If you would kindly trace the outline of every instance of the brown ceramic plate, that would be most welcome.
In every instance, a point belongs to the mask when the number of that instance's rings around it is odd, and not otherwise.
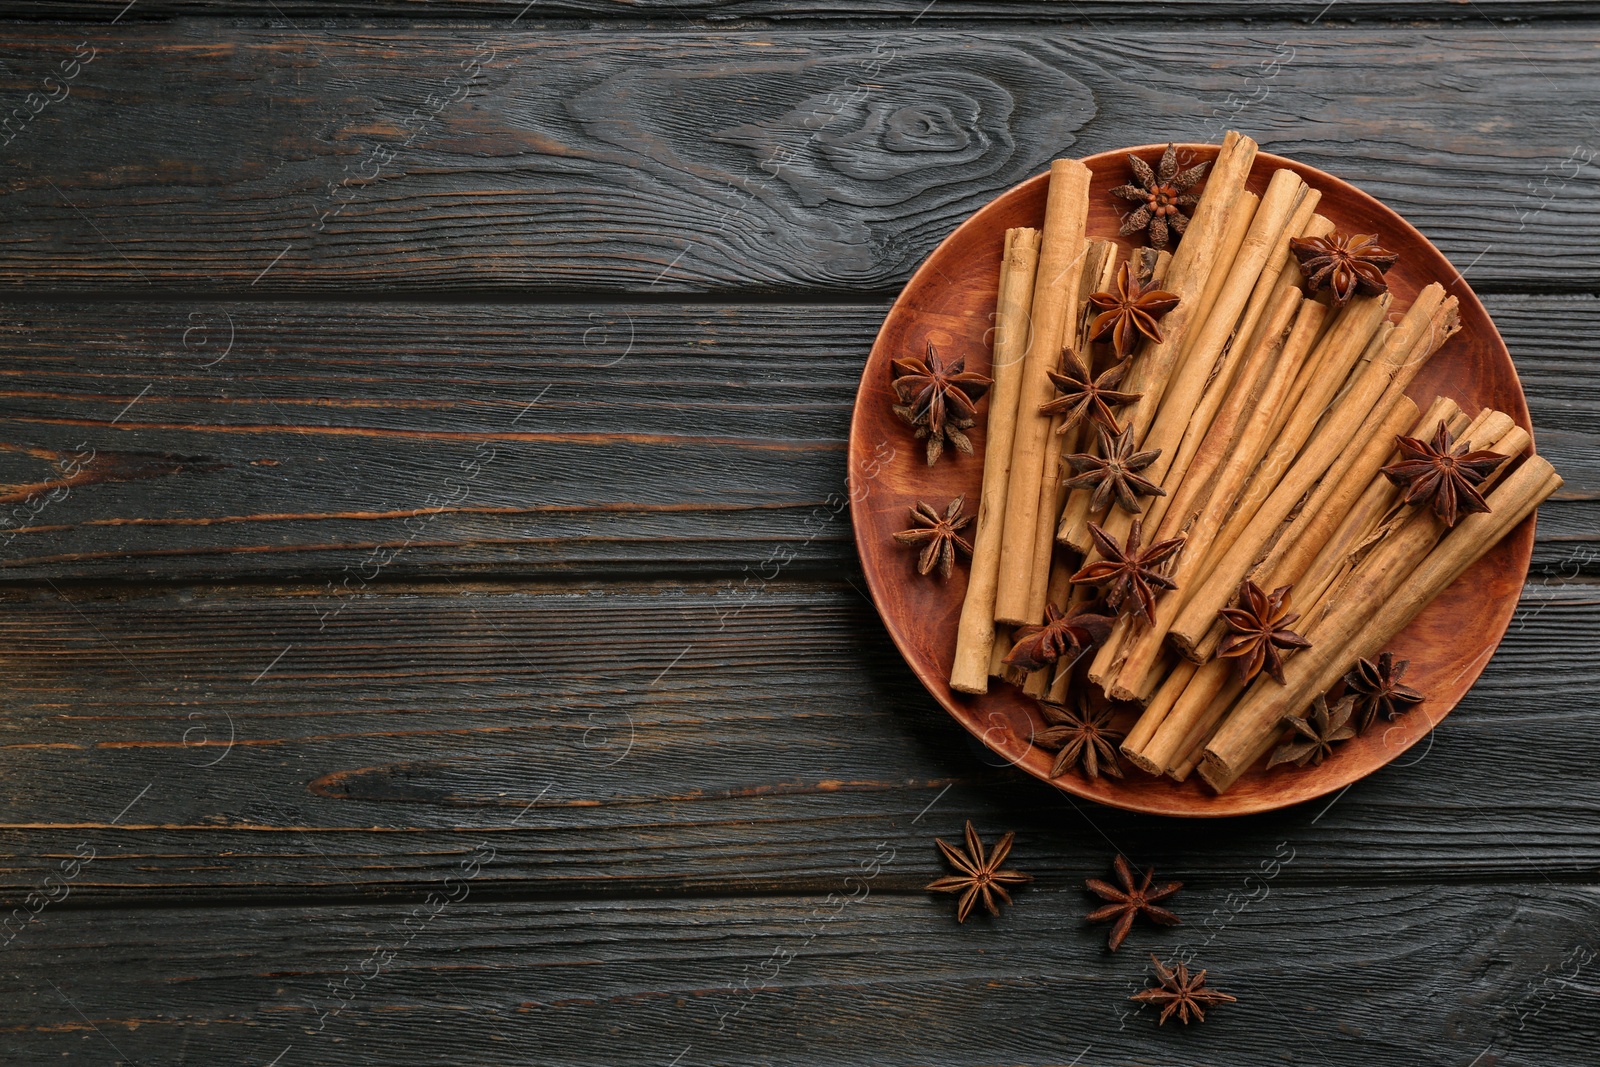
[[[1012,188],[977,212],[945,240],[914,275],[891,309],[869,356],[853,415],[850,442],[850,476],[855,534],[867,582],[889,632],[922,683],[954,718],[1003,758],[1070,793],[1116,807],[1164,815],[1225,817],[1280,808],[1336,791],[1400,757],[1446,716],[1477,678],[1508,628],[1531,557],[1535,520],[1531,516],[1414,620],[1389,648],[1412,662],[1405,680],[1428,696],[1426,702],[1388,727],[1347,742],[1319,768],[1252,768],[1226,794],[1215,795],[1194,774],[1183,785],[1127,767],[1125,779],[1086,780],[1075,772],[1051,779],[1052,753],[1030,746],[1030,736],[1044,725],[1033,701],[1009,684],[994,683],[981,698],[953,692],[947,684],[966,579],[963,565],[947,584],[915,573],[915,554],[892,541],[914,501],[925,500],[942,510],[951,498],[964,494],[973,514],[980,495],[987,404],[980,403],[978,424],[969,431],[977,455],[963,456],[950,447],[933,468],[924,463],[923,447],[892,412],[889,363],[902,354],[922,354],[931,339],[944,355],[965,355],[968,370],[990,373],[989,336],[1005,229],[1042,226],[1049,175],[1043,174]],[[1407,390],[1421,408],[1443,393],[1471,412],[1488,405],[1504,411],[1532,433],[1525,398],[1507,349],[1481,303],[1450,263],[1425,237],[1386,206],[1352,186],[1319,170],[1263,152],[1256,160],[1249,187],[1260,194],[1274,169],[1290,167],[1323,194],[1319,210],[1344,231],[1377,232],[1401,260],[1387,275],[1397,313],[1406,309],[1420,288],[1436,279],[1459,298],[1462,328],[1436,355]],[[1108,191],[1127,180],[1126,152],[1154,161],[1165,146],[1153,145],[1099,154],[1084,161],[1094,171],[1088,231],[1093,238],[1114,238],[1123,204]],[[1185,145],[1195,159],[1214,159],[1217,146]]]

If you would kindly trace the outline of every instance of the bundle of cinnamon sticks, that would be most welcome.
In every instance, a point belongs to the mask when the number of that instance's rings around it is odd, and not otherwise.
[[[1007,231],[998,288],[982,494],[951,679],[955,691],[983,694],[997,677],[1056,702],[1077,691],[1141,709],[1120,750],[1135,767],[1182,781],[1195,772],[1216,791],[1226,790],[1284,736],[1286,720],[1335,687],[1358,660],[1374,656],[1426,606],[1562,484],[1546,460],[1527,454],[1530,436],[1501,411],[1466,412],[1442,396],[1422,410],[1405,392],[1423,366],[1460,327],[1456,298],[1428,284],[1400,314],[1380,281],[1350,273],[1310,286],[1297,249],[1316,239],[1345,240],[1317,210],[1321,195],[1289,169],[1274,172],[1259,195],[1246,188],[1258,154],[1254,140],[1229,132],[1174,252],[1133,249],[1087,234],[1091,172],[1072,159],[1053,162],[1043,228]],[[1400,438],[1431,438],[1441,425],[1457,440],[1501,463],[1476,486],[1487,509],[1445,516],[1402,500],[1403,486],[1384,472],[1403,457]],[[1274,669],[1247,677],[1230,651],[1228,616],[1252,584],[1293,603],[1295,639],[1272,652]],[[1146,615],[1125,597],[1118,613],[1105,607],[1106,590],[1085,579],[1113,546],[1140,547],[1178,542],[1150,576],[1154,610]],[[1113,435],[1087,419],[1046,412],[1069,360],[1094,378],[1119,365]],[[1114,306],[1113,279],[1161,292],[1159,328],[1125,353],[1118,338],[1096,341],[1097,307]],[[1106,619],[1073,632],[1097,638],[1040,670],[1019,671],[1010,640],[1073,616]],[[1065,488],[1075,470],[1122,462],[1134,454],[1145,482],[1137,513],[1089,488]]]

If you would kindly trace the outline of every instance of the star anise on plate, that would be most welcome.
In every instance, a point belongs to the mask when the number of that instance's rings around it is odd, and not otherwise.
[[[1470,441],[1455,445],[1446,423],[1442,419],[1431,442],[1396,434],[1396,442],[1403,459],[1382,468],[1382,473],[1392,482],[1404,490],[1403,499],[1406,504],[1428,504],[1447,527],[1453,527],[1462,514],[1491,511],[1488,504],[1476,487],[1508,458],[1490,450],[1469,451]]]
[[[1127,363],[1119,363],[1095,378],[1070,349],[1063,349],[1062,372],[1046,371],[1050,380],[1062,395],[1039,407],[1042,414],[1064,416],[1056,431],[1060,435],[1086,418],[1114,434],[1121,432],[1111,407],[1137,402],[1142,395],[1115,391],[1127,371]]]
[[[1388,290],[1383,275],[1400,257],[1381,246],[1377,235],[1365,234],[1349,235],[1335,231],[1324,237],[1292,238],[1289,243],[1305,278],[1307,294],[1313,294],[1325,286],[1331,291],[1334,308],[1343,307],[1358,292],[1374,297]]]
[[[1268,594],[1252,581],[1246,578],[1240,587],[1237,607],[1221,609],[1219,613],[1232,632],[1218,650],[1217,656],[1234,658],[1239,680],[1248,683],[1264,669],[1280,684],[1285,684],[1281,651],[1310,647],[1310,642],[1288,627],[1301,617],[1288,609],[1291,586],[1285,585]]]
[[[959,850],[936,838],[935,842],[946,861],[960,873],[940,878],[924,887],[929,890],[962,894],[958,903],[957,914],[958,921],[964,923],[980,899],[991,915],[999,915],[997,899],[1010,905],[1012,901],[1004,886],[1025,884],[1032,881],[1032,876],[1018,871],[999,869],[1013,845],[1015,833],[1007,832],[987,855],[980,839],[969,819],[964,827],[965,850]]]
[[[1125,511],[1136,514],[1142,510],[1139,496],[1166,496],[1165,490],[1137,473],[1150,466],[1160,455],[1160,449],[1135,453],[1132,437],[1133,429],[1131,425],[1113,438],[1104,427],[1098,428],[1099,454],[1083,453],[1064,456],[1063,460],[1077,475],[1063,482],[1067,489],[1093,488],[1090,509],[1097,512],[1107,509],[1113,500]]]
[[[1175,145],[1169,143],[1155,171],[1146,162],[1131,154],[1127,157],[1136,182],[1111,189],[1112,195],[1142,204],[1124,217],[1118,235],[1128,236],[1142,229],[1148,229],[1150,246],[1166,250],[1173,235],[1183,235],[1190,218],[1180,209],[1195,205],[1200,197],[1187,191],[1204,175],[1210,164],[1205,162],[1179,173]]]
[[[1164,966],[1158,957],[1152,955],[1151,959],[1156,971],[1157,985],[1133,995],[1130,999],[1163,1008],[1157,1024],[1162,1025],[1175,1013],[1186,1026],[1192,1021],[1204,1022],[1204,1007],[1226,1002],[1237,1002],[1236,997],[1205,986],[1207,971],[1203,969],[1191,976],[1186,963],[1180,962],[1174,970]]]
[[[1082,568],[1070,578],[1072,583],[1102,585],[1107,605],[1120,613],[1125,603],[1136,618],[1154,619],[1155,589],[1176,589],[1176,583],[1156,569],[1183,547],[1185,538],[1179,537],[1157,542],[1141,550],[1140,543],[1142,520],[1134,519],[1126,544],[1120,547],[1094,522],[1088,523],[1088,529],[1095,546],[1103,558]]]
[[[1058,753],[1050,777],[1060,777],[1075,766],[1089,779],[1098,779],[1101,774],[1120,779],[1124,776],[1117,756],[1117,746],[1125,734],[1110,729],[1113,713],[1110,708],[1092,709],[1080,695],[1077,709],[1049,701],[1040,701],[1041,709],[1050,726],[1034,735],[1033,743]]]
[[[1381,713],[1386,720],[1394,720],[1424,699],[1423,694],[1400,681],[1409,664],[1408,660],[1394,661],[1392,653],[1385,651],[1380,654],[1375,662],[1362,658],[1345,677],[1347,691],[1355,697],[1355,716],[1358,730],[1364,732]]]
[[[1045,609],[1046,617],[1043,625],[1020,627],[1015,634],[1015,643],[1003,662],[1030,673],[1056,663],[1064,657],[1071,659],[1084,650],[1102,643],[1109,634],[1115,618],[1092,613],[1080,607],[1064,614],[1053,604],[1047,602]]]
[[[905,545],[924,545],[917,566],[918,574],[928,575],[937,565],[941,578],[948,579],[952,572],[957,550],[970,557],[974,546],[958,533],[973,520],[971,516],[963,516],[964,497],[958,496],[949,502],[943,515],[930,505],[920,501],[909,510],[914,529],[894,533],[894,540]]]
[[[1356,731],[1349,723],[1354,705],[1354,697],[1346,697],[1330,709],[1324,695],[1318,695],[1309,711],[1304,717],[1286,716],[1283,722],[1294,729],[1295,735],[1277,748],[1269,759],[1268,768],[1282,763],[1293,762],[1298,766],[1319,765],[1331,754],[1334,744],[1355,737]]]
[[[973,425],[975,418],[975,403],[992,386],[992,380],[980,374],[964,371],[964,357],[957,357],[945,364],[930,340],[925,361],[909,356],[891,362],[891,382],[901,404],[893,408],[895,413],[915,428],[917,439],[927,438],[927,463],[933,465],[942,453],[947,440],[963,453],[972,454],[971,442],[961,431]]]
[[[1089,298],[1090,303],[1099,313],[1090,325],[1091,340],[1105,340],[1109,335],[1118,360],[1127,359],[1140,334],[1159,344],[1162,338],[1158,320],[1178,305],[1180,297],[1168,291],[1146,288],[1144,283],[1130,271],[1128,263],[1124,262],[1118,269],[1115,291],[1094,293]]]
[[[1134,873],[1128,861],[1120,853],[1114,859],[1113,866],[1120,888],[1102,880],[1086,879],[1085,885],[1087,889],[1111,903],[1097,909],[1086,916],[1086,921],[1095,922],[1116,919],[1108,938],[1108,948],[1115,952],[1126,938],[1136,918],[1141,915],[1162,926],[1178,925],[1181,921],[1177,915],[1157,904],[1177,894],[1182,887],[1182,882],[1172,882],[1152,889],[1155,870],[1151,867],[1146,869],[1141,882],[1136,882]]]

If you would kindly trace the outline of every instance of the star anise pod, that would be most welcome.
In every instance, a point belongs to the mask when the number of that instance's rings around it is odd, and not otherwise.
[[[969,819],[964,827],[965,851],[958,850],[938,838],[935,842],[947,862],[960,873],[935,880],[924,888],[930,890],[963,894],[958,902],[957,921],[964,923],[980,899],[991,915],[1000,914],[996,898],[1010,905],[1012,901],[1004,886],[1025,884],[1032,881],[1032,876],[1018,871],[998,869],[1011,850],[1015,834],[1008,831],[986,856],[982,842]]]
[[[1319,765],[1331,754],[1334,744],[1355,737],[1356,731],[1349,723],[1354,705],[1354,697],[1346,697],[1330,709],[1324,695],[1318,695],[1306,717],[1286,716],[1283,722],[1294,729],[1296,735],[1278,747],[1269,759],[1268,767],[1290,762],[1302,767],[1308,764]]]
[[[1186,1025],[1193,1021],[1204,1022],[1204,1007],[1226,1002],[1237,1002],[1237,997],[1205,987],[1207,970],[1202,970],[1191,976],[1186,963],[1180,962],[1176,969],[1169,969],[1153,954],[1151,957],[1159,984],[1135,994],[1129,999],[1162,1007],[1158,1025],[1163,1025],[1173,1013]]]
[[[1155,171],[1144,161],[1130,154],[1128,158],[1136,184],[1127,184],[1111,190],[1113,196],[1143,204],[1125,216],[1118,234],[1127,236],[1142,229],[1148,229],[1150,245],[1158,250],[1167,248],[1172,235],[1183,235],[1189,219],[1180,208],[1196,205],[1199,196],[1187,192],[1204,174],[1210,164],[1206,162],[1179,173],[1175,145],[1169,143]]]
[[[1125,261],[1118,269],[1115,292],[1096,292],[1089,297],[1090,304],[1100,312],[1090,326],[1090,339],[1099,341],[1111,337],[1116,357],[1122,361],[1130,355],[1140,334],[1159,344],[1163,340],[1157,321],[1179,304],[1179,296],[1165,290],[1149,289],[1131,271]]]
[[[1142,511],[1139,496],[1166,496],[1165,490],[1137,473],[1151,465],[1160,456],[1160,449],[1135,453],[1131,425],[1113,438],[1104,427],[1099,428],[1099,454],[1082,453],[1065,456],[1064,460],[1078,475],[1063,482],[1068,489],[1094,488],[1090,509],[1097,512],[1107,509],[1113,500],[1125,511],[1136,514]]]
[[[1143,395],[1115,391],[1127,371],[1127,363],[1121,363],[1106,370],[1096,379],[1070,349],[1063,349],[1062,372],[1047,371],[1048,377],[1062,395],[1039,407],[1042,414],[1064,416],[1055,432],[1062,435],[1086,417],[1114,435],[1121,431],[1111,407],[1137,402]]]
[[[1288,611],[1291,586],[1285,585],[1268,594],[1248,578],[1240,586],[1238,607],[1221,609],[1219,613],[1232,632],[1217,652],[1218,657],[1233,657],[1240,681],[1248,683],[1264,669],[1280,684],[1285,684],[1281,651],[1310,647],[1310,642],[1287,627],[1299,619],[1300,614]]]
[[[1470,441],[1455,446],[1445,421],[1441,420],[1431,442],[1396,434],[1396,445],[1404,458],[1381,469],[1390,481],[1404,489],[1403,501],[1408,504],[1428,503],[1447,527],[1453,527],[1461,515],[1491,510],[1476,486],[1508,458],[1490,450],[1469,451]]]
[[[1050,777],[1060,777],[1076,765],[1088,779],[1098,779],[1101,774],[1120,779],[1124,776],[1117,756],[1117,745],[1125,735],[1109,728],[1113,713],[1110,708],[1093,710],[1080,695],[1077,710],[1051,701],[1039,701],[1041,709],[1050,726],[1034,735],[1033,743],[1058,752]]]
[[[1177,893],[1182,887],[1182,882],[1173,882],[1153,889],[1154,867],[1145,869],[1142,882],[1136,883],[1133,871],[1127,860],[1119,852],[1113,863],[1115,875],[1121,884],[1120,888],[1102,880],[1086,879],[1085,885],[1087,889],[1111,903],[1095,910],[1086,917],[1086,922],[1117,920],[1108,937],[1108,948],[1115,952],[1124,941],[1137,917],[1142,914],[1151,921],[1164,926],[1178,925],[1181,921],[1178,916],[1156,904]]]
[[[894,360],[890,367],[892,384],[902,404],[893,408],[896,414],[915,428],[917,439],[927,437],[927,463],[933,465],[942,453],[946,439],[964,453],[972,454],[971,442],[962,431],[975,422],[975,403],[992,386],[992,380],[980,374],[964,371],[964,357],[958,357],[945,364],[930,340],[925,361],[910,357]]]
[[[1038,626],[1023,626],[1015,634],[1015,643],[1004,659],[1005,663],[1026,672],[1036,671],[1103,642],[1109,634],[1115,619],[1079,608],[1064,614],[1053,604],[1047,602],[1045,624]]]
[[[958,496],[949,503],[943,517],[929,504],[920,501],[909,511],[914,528],[893,534],[896,541],[906,545],[924,545],[917,564],[918,574],[928,575],[937,564],[941,578],[948,579],[952,572],[957,550],[970,557],[973,550],[973,545],[958,532],[972,521],[972,516],[963,516],[964,497]]]
[[[1292,238],[1289,243],[1305,278],[1307,294],[1312,294],[1324,287],[1330,288],[1335,308],[1343,307],[1358,291],[1365,295],[1375,296],[1388,290],[1383,274],[1398,260],[1398,255],[1382,247],[1376,234],[1348,235],[1335,231],[1324,237]]]
[[[1143,550],[1139,548],[1142,520],[1134,519],[1126,544],[1120,548],[1097,523],[1089,522],[1088,527],[1093,543],[1103,558],[1082,568],[1070,578],[1072,583],[1103,585],[1106,604],[1120,613],[1124,604],[1130,604],[1133,616],[1154,620],[1155,589],[1176,589],[1176,583],[1157,571],[1157,567],[1182,548],[1185,538],[1179,537],[1154,543]]]
[[[1380,712],[1386,720],[1392,721],[1424,699],[1423,694],[1400,681],[1409,664],[1408,660],[1394,661],[1392,653],[1385,651],[1380,654],[1375,663],[1366,659],[1359,659],[1356,665],[1345,677],[1346,689],[1355,697],[1355,716],[1358,730],[1364,732],[1376,719]]]

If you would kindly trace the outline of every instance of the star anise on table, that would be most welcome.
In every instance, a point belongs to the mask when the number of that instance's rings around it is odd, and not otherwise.
[[[909,510],[914,529],[894,533],[894,540],[905,545],[924,545],[917,566],[918,574],[927,575],[937,566],[943,579],[948,579],[952,572],[957,550],[970,557],[973,550],[972,543],[958,533],[973,520],[971,516],[963,516],[964,497],[959,496],[949,502],[943,515],[930,505],[920,501]]]
[[[1156,971],[1157,985],[1133,995],[1129,999],[1163,1008],[1157,1024],[1162,1026],[1173,1013],[1187,1026],[1191,1021],[1204,1022],[1204,1008],[1220,1003],[1237,1001],[1236,997],[1205,986],[1207,971],[1203,969],[1191,976],[1186,963],[1180,962],[1174,970],[1164,966],[1158,957],[1152,955],[1151,959]]]
[[[1110,708],[1093,710],[1080,695],[1076,709],[1057,703],[1040,700],[1041,709],[1050,726],[1034,735],[1033,743],[1059,753],[1051,770],[1051,778],[1062,776],[1075,766],[1090,780],[1099,778],[1101,774],[1120,779],[1124,776],[1117,756],[1117,746],[1124,736],[1122,732],[1110,729],[1113,713]]]
[[[1298,766],[1319,765],[1331,754],[1334,744],[1355,737],[1356,731],[1349,723],[1354,705],[1354,697],[1346,697],[1330,709],[1324,695],[1318,695],[1305,717],[1286,716],[1283,723],[1293,728],[1295,735],[1276,749],[1269,758],[1268,767],[1291,761]]]
[[[1388,290],[1383,275],[1400,257],[1381,246],[1377,235],[1365,234],[1348,235],[1335,231],[1324,237],[1292,238],[1289,243],[1304,276],[1307,294],[1313,294],[1325,286],[1331,291],[1334,308],[1343,307],[1358,292],[1374,297]]]
[[[1285,585],[1268,594],[1247,578],[1240,586],[1237,607],[1221,609],[1219,613],[1232,632],[1217,652],[1218,657],[1234,658],[1239,680],[1248,683],[1263,670],[1281,684],[1285,684],[1281,651],[1310,647],[1310,642],[1289,628],[1301,615],[1288,610],[1291,586]]]
[[[1118,235],[1127,236],[1147,228],[1151,247],[1166,250],[1173,235],[1182,236],[1190,218],[1180,209],[1195,205],[1200,197],[1187,191],[1204,175],[1210,164],[1205,162],[1179,173],[1175,145],[1169,143],[1155,171],[1148,163],[1130,154],[1128,159],[1135,181],[1111,190],[1112,195],[1142,204],[1124,217]]]
[[[1168,291],[1146,288],[1144,283],[1130,271],[1128,263],[1124,262],[1118,269],[1115,291],[1093,293],[1089,298],[1090,304],[1100,312],[1090,324],[1091,340],[1105,340],[1109,335],[1118,360],[1124,360],[1130,355],[1140,334],[1158,344],[1163,340],[1158,320],[1178,305],[1180,297]]]
[[[1392,482],[1404,490],[1403,499],[1406,504],[1428,504],[1447,527],[1453,527],[1462,514],[1491,511],[1488,504],[1476,487],[1508,458],[1490,450],[1469,451],[1470,441],[1455,445],[1446,423],[1442,419],[1431,442],[1396,434],[1396,444],[1403,459],[1382,468],[1382,473]]]
[[[1107,509],[1113,500],[1125,511],[1136,514],[1142,510],[1139,496],[1166,496],[1165,490],[1137,473],[1149,467],[1160,455],[1160,449],[1135,453],[1132,437],[1133,429],[1131,425],[1113,438],[1104,427],[1098,428],[1099,454],[1083,453],[1064,456],[1063,460],[1077,475],[1063,482],[1067,489],[1093,488],[1090,509],[1097,512]]]
[[[947,862],[960,873],[935,880],[924,888],[930,890],[962,894],[958,903],[957,914],[958,921],[964,923],[980,899],[991,915],[999,915],[997,899],[1010,905],[1012,901],[1004,886],[1022,885],[1032,881],[1032,876],[1018,871],[999,869],[1013,845],[1015,833],[1007,832],[987,855],[980,839],[969,819],[964,827],[965,851],[959,850],[938,838],[935,843]]]
[[[1045,609],[1046,617],[1043,625],[1020,627],[1014,635],[1015,643],[1003,662],[1024,671],[1032,672],[1056,663],[1064,657],[1071,658],[1084,650],[1102,643],[1109,634],[1115,618],[1092,613],[1080,607],[1065,614],[1053,604],[1047,602]]]
[[[1182,882],[1172,882],[1153,889],[1154,867],[1146,868],[1141,882],[1136,882],[1134,873],[1128,861],[1119,853],[1112,863],[1120,888],[1100,879],[1086,879],[1085,888],[1111,903],[1097,909],[1086,916],[1086,921],[1095,922],[1116,919],[1108,938],[1108,948],[1114,952],[1121,946],[1137,917],[1143,915],[1151,921],[1164,926],[1178,925],[1181,921],[1177,915],[1156,904],[1173,896],[1182,888]]]
[[[917,439],[927,438],[927,463],[933,465],[942,453],[947,440],[963,453],[972,454],[971,442],[962,431],[974,424],[976,403],[992,384],[992,380],[980,374],[964,371],[964,357],[958,357],[945,364],[930,340],[925,361],[909,356],[891,362],[891,382],[901,404],[893,408],[895,413],[915,428]]]
[[[1409,664],[1408,660],[1394,661],[1392,653],[1385,651],[1378,656],[1376,662],[1360,658],[1356,665],[1345,677],[1346,689],[1355,699],[1355,715],[1358,731],[1364,732],[1381,713],[1386,720],[1394,720],[1424,699],[1423,694],[1399,681]]]
[[[1134,519],[1125,546],[1118,546],[1097,523],[1089,522],[1088,529],[1093,543],[1103,558],[1082,568],[1070,578],[1072,583],[1102,585],[1106,604],[1119,614],[1126,603],[1132,615],[1150,620],[1154,619],[1155,589],[1174,590],[1177,584],[1156,569],[1183,547],[1185,538],[1179,537],[1157,542],[1141,550],[1140,543],[1142,520]]]
[[[1061,435],[1086,418],[1114,434],[1121,432],[1111,407],[1137,402],[1143,395],[1115,391],[1127,371],[1127,363],[1122,363],[1109,368],[1096,379],[1070,349],[1063,349],[1062,372],[1046,371],[1050,380],[1062,395],[1039,407],[1042,414],[1064,416],[1056,432]]]

